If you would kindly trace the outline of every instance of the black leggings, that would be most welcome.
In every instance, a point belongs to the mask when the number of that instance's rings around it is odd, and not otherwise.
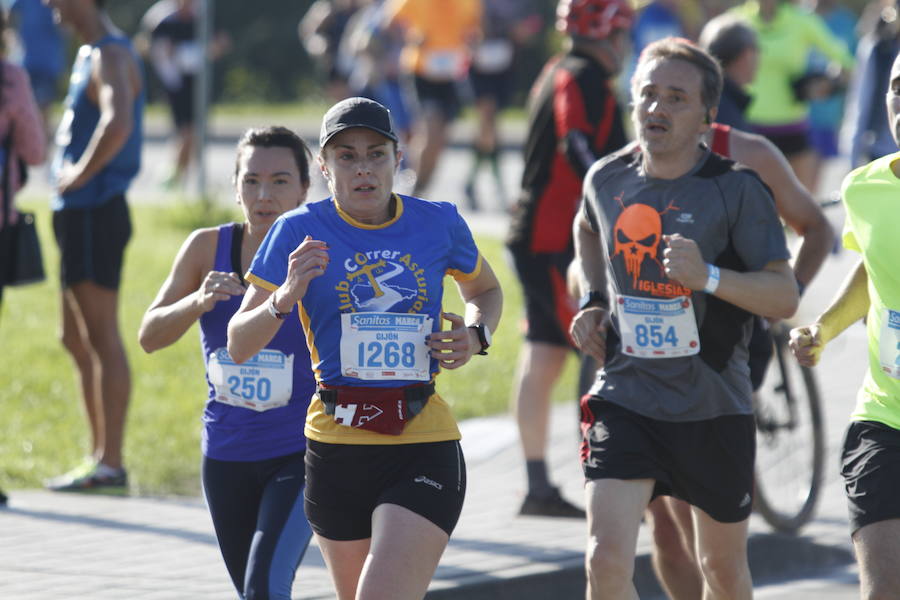
[[[304,452],[265,460],[245,462],[225,461],[204,457],[202,464],[202,484],[221,552],[232,580],[241,598],[245,600],[278,599],[290,600],[295,572],[307,548],[312,532],[303,511]]]

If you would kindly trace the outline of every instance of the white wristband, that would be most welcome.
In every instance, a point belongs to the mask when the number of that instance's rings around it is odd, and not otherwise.
[[[714,294],[719,285],[720,279],[720,270],[717,266],[707,263],[708,278],[704,287],[703,291],[709,294]]]

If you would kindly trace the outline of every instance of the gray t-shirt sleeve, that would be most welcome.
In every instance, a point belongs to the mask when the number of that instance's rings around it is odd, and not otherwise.
[[[774,200],[769,190],[754,173],[746,170],[736,171],[732,179],[733,187],[725,195],[733,200],[729,209],[731,241],[735,251],[749,271],[759,271],[769,262],[790,259],[790,252],[786,243],[784,229],[776,210]]]
[[[599,227],[596,215],[591,204],[586,196],[583,196],[581,202],[581,210],[587,221],[592,231],[599,234]]]
[[[585,178],[581,197],[580,210],[594,232],[599,232],[599,227],[597,217],[594,207],[596,200],[594,190],[594,186],[592,185],[593,175],[597,172],[592,169]]]
[[[581,205],[580,209],[594,232],[601,233],[601,220],[598,194],[602,186],[611,175],[612,168],[606,167],[619,156],[618,152],[601,159],[594,163],[583,180]]]

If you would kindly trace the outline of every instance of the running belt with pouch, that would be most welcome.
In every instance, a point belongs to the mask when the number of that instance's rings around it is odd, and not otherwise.
[[[435,386],[433,382],[425,384],[416,384],[404,387],[390,388],[357,387],[353,386],[327,386],[320,383],[317,390],[318,397],[324,405],[326,414],[331,415],[335,422],[343,426],[352,427],[389,435],[400,435],[408,422],[421,412],[431,395],[435,394]]]

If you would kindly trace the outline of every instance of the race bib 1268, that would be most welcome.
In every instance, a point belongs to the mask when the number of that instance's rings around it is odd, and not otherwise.
[[[341,315],[341,372],[343,376],[367,380],[411,380],[428,381],[430,362],[429,349],[425,342],[425,336],[432,332],[433,319],[423,314],[362,312],[358,313],[346,313]]]

